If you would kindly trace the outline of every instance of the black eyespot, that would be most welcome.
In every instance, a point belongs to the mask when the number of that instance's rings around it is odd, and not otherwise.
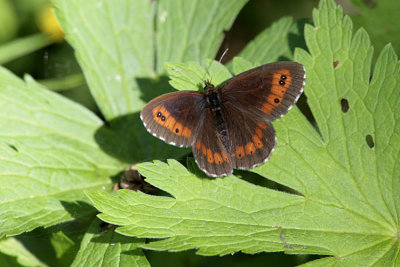
[[[176,133],[179,133],[179,129],[177,127],[175,130]]]
[[[162,113],[160,112],[158,112],[157,115],[157,117],[161,117]]]
[[[281,75],[281,80],[283,80],[287,79],[287,76],[285,75]]]
[[[163,121],[165,121],[166,117],[164,116],[162,116],[161,119]]]
[[[281,101],[277,98],[275,98],[274,101],[275,103],[279,103]]]
[[[285,85],[285,82],[282,80],[280,80],[279,83],[281,85]]]

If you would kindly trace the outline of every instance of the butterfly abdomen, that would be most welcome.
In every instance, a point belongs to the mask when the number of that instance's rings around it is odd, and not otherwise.
[[[218,94],[218,91],[213,88],[209,89],[206,96],[209,107],[214,117],[215,127],[217,135],[218,134],[223,146],[224,146],[227,152],[231,152],[231,142],[230,144],[229,134],[226,121],[224,117],[224,115],[221,108],[221,103],[220,98]]]

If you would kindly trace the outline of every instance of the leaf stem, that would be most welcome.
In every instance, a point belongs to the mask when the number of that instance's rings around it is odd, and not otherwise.
[[[49,45],[54,42],[45,34],[40,33],[36,34],[14,40],[0,46],[0,64],[2,65],[11,61],[18,58],[38,50]]]
[[[38,82],[43,85],[50,90],[55,91],[62,91],[78,87],[84,85],[86,82],[83,74],[81,73],[77,73],[75,74],[71,74],[71,75],[60,78],[59,78],[40,80]]]

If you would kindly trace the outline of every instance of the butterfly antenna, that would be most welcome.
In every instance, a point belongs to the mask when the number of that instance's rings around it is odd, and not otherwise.
[[[229,48],[226,48],[221,56],[219,60],[219,63],[223,62],[222,61],[222,60],[226,54],[228,52]]]
[[[229,48],[226,48],[222,54],[218,62],[219,63],[221,64],[222,60],[226,54],[228,52]],[[212,80],[213,76],[215,72],[213,72],[210,76],[210,83]],[[209,69],[210,68],[213,61],[212,59],[209,65]]]

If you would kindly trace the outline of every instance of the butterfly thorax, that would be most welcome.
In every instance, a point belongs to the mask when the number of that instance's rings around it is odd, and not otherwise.
[[[206,81],[204,91],[208,106],[211,110],[214,116],[215,126],[216,129],[221,141],[227,152],[231,152],[231,145],[226,121],[223,113],[221,107],[221,103],[218,90],[213,86],[210,82]]]
[[[204,93],[208,104],[210,108],[214,110],[216,109],[220,109],[220,102],[217,90],[210,82],[206,81],[205,82]]]

